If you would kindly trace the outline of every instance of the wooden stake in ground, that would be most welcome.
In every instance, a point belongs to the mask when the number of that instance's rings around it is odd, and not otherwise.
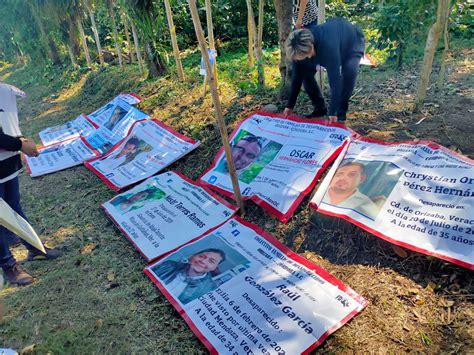
[[[88,10],[91,21],[92,29],[94,36],[97,48],[99,60],[101,66],[104,66],[105,64],[103,56],[102,49],[98,32],[96,24],[95,19],[94,13],[92,7],[88,6],[87,9]]]
[[[451,4],[449,4],[447,8],[444,28],[443,33],[444,44],[444,48],[441,59],[439,74],[438,73],[437,88],[439,90],[441,90],[444,83],[445,76],[446,70],[446,60],[448,55],[449,49],[449,16],[451,12]]]
[[[260,89],[264,89],[265,87],[264,65],[263,64],[263,49],[262,51],[263,40],[264,10],[264,0],[259,0],[259,6],[258,33],[255,52],[256,52],[257,69],[258,75],[258,85]]]
[[[133,19],[131,19],[130,22],[131,27],[133,36],[135,49],[138,61],[140,73],[142,76],[144,73],[143,62],[140,50],[139,42],[138,37],[137,30],[134,23]]]
[[[254,66],[254,50],[256,34],[255,28],[256,26],[252,7],[251,0],[246,0],[247,7],[248,11],[248,25],[247,23],[248,31],[248,58],[249,66],[252,67]]]
[[[115,18],[115,14],[113,9],[114,3],[113,5],[113,0],[108,0],[108,10],[110,18],[111,18],[112,26],[113,33],[115,45],[117,52],[119,64],[120,68],[123,68],[123,64],[121,46],[119,42],[119,40],[116,22]]]
[[[172,45],[174,55],[177,69],[178,76],[179,80],[183,81],[185,80],[184,73],[180,57],[178,45],[176,37],[176,33],[173,19],[171,7],[169,1],[170,0],[164,0],[169,28]]]
[[[206,75],[210,88],[215,111],[216,118],[224,148],[230,175],[232,182],[235,198],[237,203],[241,210],[241,213],[244,214],[244,203],[241,194],[234,162],[232,156],[231,148],[229,142],[228,136],[222,112],[221,104],[214,75],[210,62],[205,39],[200,21],[196,4],[196,0],[188,0],[189,5],[196,34],[199,44],[202,56],[205,64],[207,75]]]
[[[325,4],[325,0],[318,0],[318,25],[325,23],[326,19]],[[324,91],[324,83],[325,79],[323,71],[321,67],[318,72],[319,74],[317,78],[317,80],[322,94]]]
[[[432,66],[435,52],[441,33],[443,30],[445,25],[447,9],[450,4],[450,0],[439,0],[438,3],[436,22],[430,28],[425,48],[424,56],[421,73],[420,73],[414,109],[415,112],[419,112],[423,106],[426,96],[430,77],[432,70]]]
[[[209,47],[210,49],[215,51],[215,43],[213,30],[212,11],[211,4],[211,0],[205,0],[206,12],[206,19],[208,34],[208,39]],[[216,83],[216,87],[218,87],[217,64],[217,52],[215,52],[214,61],[213,65],[212,66],[214,77],[214,79]],[[204,81],[204,91],[203,95],[207,94],[206,93],[206,90],[207,80],[205,76]]]

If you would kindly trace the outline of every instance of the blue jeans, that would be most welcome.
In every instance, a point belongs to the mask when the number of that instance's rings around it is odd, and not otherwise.
[[[18,176],[8,181],[0,184],[0,197],[16,212],[21,216],[26,219],[26,217],[21,208],[20,202],[19,181]],[[16,261],[10,251],[8,239],[14,235],[11,231],[0,225],[0,266],[3,268],[15,266]],[[34,247],[22,240],[22,242],[29,251],[37,251]]]

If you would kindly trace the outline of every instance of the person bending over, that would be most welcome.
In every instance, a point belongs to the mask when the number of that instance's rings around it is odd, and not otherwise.
[[[365,40],[362,31],[356,26],[341,18],[334,18],[321,25],[313,26],[309,29],[299,29],[290,33],[286,43],[287,55],[292,62],[293,71],[289,99],[284,112],[284,116],[291,114],[296,103],[297,97],[303,85],[312,102],[314,108],[313,112],[305,117],[319,117],[328,115],[331,122],[345,122],[349,101],[354,89],[360,61],[364,54]],[[324,99],[314,77],[317,64],[327,69],[331,95],[329,111],[326,107]]]

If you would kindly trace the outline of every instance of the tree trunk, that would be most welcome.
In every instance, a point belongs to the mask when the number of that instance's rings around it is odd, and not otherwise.
[[[255,40],[256,36],[255,29],[256,26],[252,7],[251,0],[246,0],[248,12],[248,25],[247,23],[248,31],[248,58],[249,66],[252,67],[254,66],[254,54]]]
[[[258,85],[260,89],[264,89],[265,87],[264,62],[263,64],[263,52],[262,48],[263,44],[263,35],[264,17],[263,19],[264,13],[264,0],[259,0],[259,10],[258,29],[258,33],[256,49],[257,70],[258,74]]]
[[[444,29],[443,33],[444,45],[444,49],[442,54],[440,66],[440,70],[438,75],[437,88],[439,90],[441,90],[444,83],[446,70],[446,61],[449,50],[449,16],[451,12],[451,3],[449,3],[447,8]]]
[[[44,28],[44,25],[42,20],[40,16],[40,10],[38,5],[35,5],[32,1],[28,1],[29,4],[33,18],[39,30],[40,40],[42,48],[43,54],[44,52],[45,57],[49,57],[52,61],[52,56],[50,51],[49,48],[49,44],[48,37]]]
[[[68,52],[71,62],[72,66],[75,67],[77,66],[77,61],[76,63],[74,52],[72,47],[71,44],[67,44]]]
[[[132,19],[131,24],[132,34],[133,36],[135,48],[136,53],[138,61],[140,73],[143,75],[144,71],[142,57],[140,52],[140,48],[138,38],[137,31],[134,23]]]
[[[438,4],[436,21],[430,28],[426,44],[422,68],[419,78],[414,110],[415,112],[419,112],[423,106],[426,96],[430,77],[432,70],[432,66],[436,48],[442,31],[445,25],[447,8],[450,2],[449,0],[438,0]]]
[[[176,33],[173,18],[172,11],[169,2],[169,0],[164,0],[166,11],[170,34],[172,44],[177,70],[179,80],[183,81],[185,80],[184,73],[181,61],[180,56],[178,45],[176,37]]]
[[[287,59],[285,45],[286,40],[291,30],[292,8],[292,2],[287,0],[274,0],[278,25],[278,32],[280,51],[280,60],[279,67],[282,83],[279,96],[281,100],[288,99],[289,91],[291,80],[291,62]]]
[[[68,30],[69,43],[71,47],[73,55],[77,58],[80,54],[80,45],[78,39],[74,22],[70,16],[67,16]]]
[[[121,14],[123,25],[124,23],[124,30],[126,38],[127,46],[129,54],[129,63],[133,63],[135,62],[132,45],[130,38],[129,31],[127,15],[124,13],[126,12],[122,12]]]
[[[158,77],[166,73],[166,65],[161,56],[157,54],[152,45],[147,39],[144,39],[145,54],[146,61],[148,68],[148,78]]]
[[[102,49],[98,32],[95,20],[95,17],[93,12],[91,8],[88,8],[89,14],[91,21],[92,29],[94,36],[97,48],[99,60],[101,66],[104,66],[105,64],[103,56]]]
[[[119,63],[120,68],[123,68],[123,63],[121,45],[119,42],[119,38],[117,28],[115,17],[115,14],[113,10],[113,5],[111,0],[108,5],[109,16],[110,16],[112,23],[112,30],[113,32],[115,45],[118,57]]]
[[[54,65],[60,64],[61,63],[61,59],[56,44],[51,36],[48,36],[49,48],[51,59]]]
[[[92,64],[88,46],[87,43],[85,33],[82,24],[81,19],[79,15],[77,15],[76,18],[77,28],[78,26],[81,41],[85,56],[87,64],[88,67],[91,68]]]

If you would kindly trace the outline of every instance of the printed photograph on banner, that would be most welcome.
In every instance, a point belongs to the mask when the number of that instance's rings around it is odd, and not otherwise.
[[[377,216],[388,197],[396,185],[403,171],[394,164],[387,162],[371,162],[352,159],[344,159],[338,167],[326,193],[323,198],[322,202],[334,206],[345,209],[349,209],[359,213],[363,216],[374,220]]]
[[[111,131],[115,128],[116,125],[120,123],[120,122],[125,116],[128,112],[125,108],[123,108],[119,105],[117,105],[112,111],[109,117],[104,124],[105,125],[102,126]]]
[[[297,354],[314,349],[331,333],[335,331],[362,310],[367,302],[351,289],[319,267],[291,251],[274,238],[253,225],[239,218],[232,218],[222,225],[193,242],[183,246],[147,267],[144,271],[162,291],[212,353]]]
[[[114,170],[126,165],[139,158],[140,154],[145,153],[151,152],[154,148],[141,139],[136,136],[132,136],[125,141],[122,147],[117,154],[109,155],[102,160],[106,161],[106,165],[107,169]]]
[[[231,148],[232,156],[239,179],[247,184],[254,180],[256,176],[260,173],[267,164],[271,162],[282,148],[282,144],[277,143],[261,137],[256,136],[242,129],[231,142]],[[224,155],[217,166],[215,170],[216,171],[228,174],[229,173],[226,156]]]
[[[121,214],[125,214],[125,213],[139,209],[143,207],[150,202],[159,200],[166,196],[166,193],[157,187],[153,185],[147,185],[144,189],[136,192],[130,193],[125,193],[118,196],[110,200],[110,204]]]
[[[236,275],[246,270],[249,266],[249,261],[242,255],[217,236],[211,234],[194,243],[180,249],[153,266],[151,270],[166,286],[168,291],[184,305],[214,290],[221,285],[230,280]]]

